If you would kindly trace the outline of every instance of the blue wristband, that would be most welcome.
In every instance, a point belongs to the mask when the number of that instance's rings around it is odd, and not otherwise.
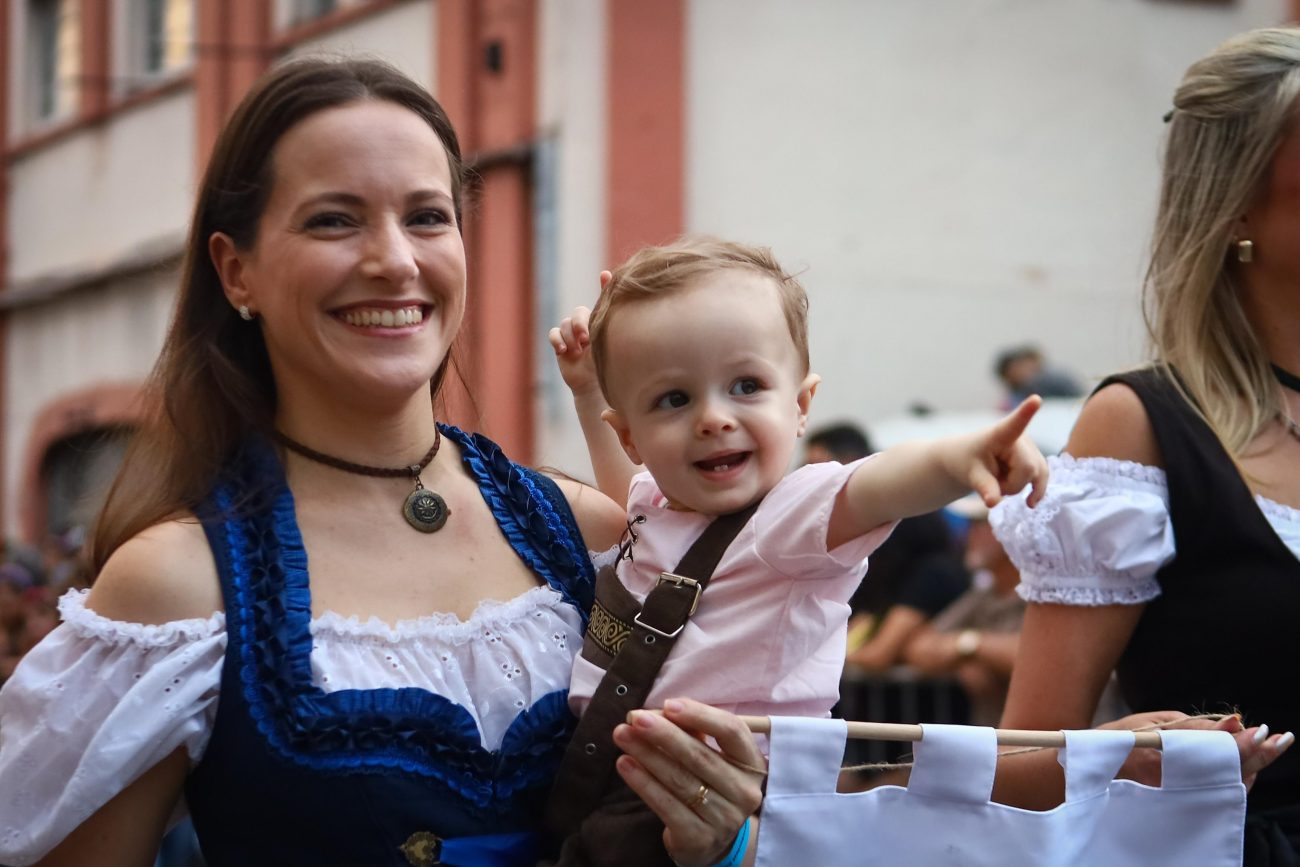
[[[750,838],[750,821],[747,817],[739,831],[730,849],[725,856],[710,867],[739,867],[743,864]]]

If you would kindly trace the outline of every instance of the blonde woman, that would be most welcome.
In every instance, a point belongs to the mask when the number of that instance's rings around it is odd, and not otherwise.
[[[1003,723],[1014,728],[1078,728],[1090,725],[1103,687],[1115,668],[1126,701],[1138,712],[1167,707],[1188,713],[1241,710],[1248,724],[1269,723],[1252,734],[1261,760],[1278,759],[1252,786],[1245,863],[1291,863],[1300,840],[1300,753],[1284,755],[1300,725],[1300,697],[1287,674],[1300,649],[1300,425],[1300,180],[1300,132],[1296,127],[1300,81],[1300,29],[1266,29],[1236,37],[1190,67],[1174,99],[1146,300],[1154,363],[1107,379],[1087,403],[1063,455],[1052,460],[1052,486],[1044,502],[1032,511],[1014,500],[993,513],[994,528],[1021,570],[1028,610]],[[1039,805],[1052,802],[1040,781],[1006,799]],[[1248,782],[1259,761],[1245,763]]]

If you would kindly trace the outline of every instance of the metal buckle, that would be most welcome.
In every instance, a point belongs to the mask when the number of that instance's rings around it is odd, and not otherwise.
[[[688,617],[694,615],[703,589],[697,580],[666,571],[661,573],[656,588],[662,583],[670,583],[680,588],[693,588],[694,595]],[[679,626],[671,633],[664,632],[641,619],[642,612],[638,612],[634,619],[634,623],[664,638],[674,638],[684,629],[685,623]]]

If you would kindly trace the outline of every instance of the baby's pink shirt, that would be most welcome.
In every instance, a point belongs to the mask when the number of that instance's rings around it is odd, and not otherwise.
[[[723,556],[698,606],[663,666],[645,704],[659,708],[667,698],[688,697],[739,714],[825,716],[837,700],[845,656],[848,601],[865,573],[867,556],[887,538],[894,524],[885,525],[829,551],[826,547],[828,523],[835,499],[860,461],[847,465],[828,462],[807,465],[786,476],[767,496]],[[618,563],[619,580],[639,600],[644,600],[662,571],[672,571],[712,518],[695,512],[673,510],[649,473],[639,473],[630,484],[628,516],[646,515],[631,559]],[[581,715],[605,672],[579,655],[575,659],[570,695],[570,708]]]

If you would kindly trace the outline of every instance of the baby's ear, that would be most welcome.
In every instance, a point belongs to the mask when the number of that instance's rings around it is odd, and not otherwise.
[[[615,432],[621,445],[628,457],[634,464],[642,465],[642,461],[632,439],[630,429],[622,415],[616,410],[611,408],[603,411],[601,417]]]
[[[810,372],[802,382],[796,399],[799,410],[799,416],[797,430],[797,435],[802,437],[805,433],[812,400],[821,381],[820,376]]]

